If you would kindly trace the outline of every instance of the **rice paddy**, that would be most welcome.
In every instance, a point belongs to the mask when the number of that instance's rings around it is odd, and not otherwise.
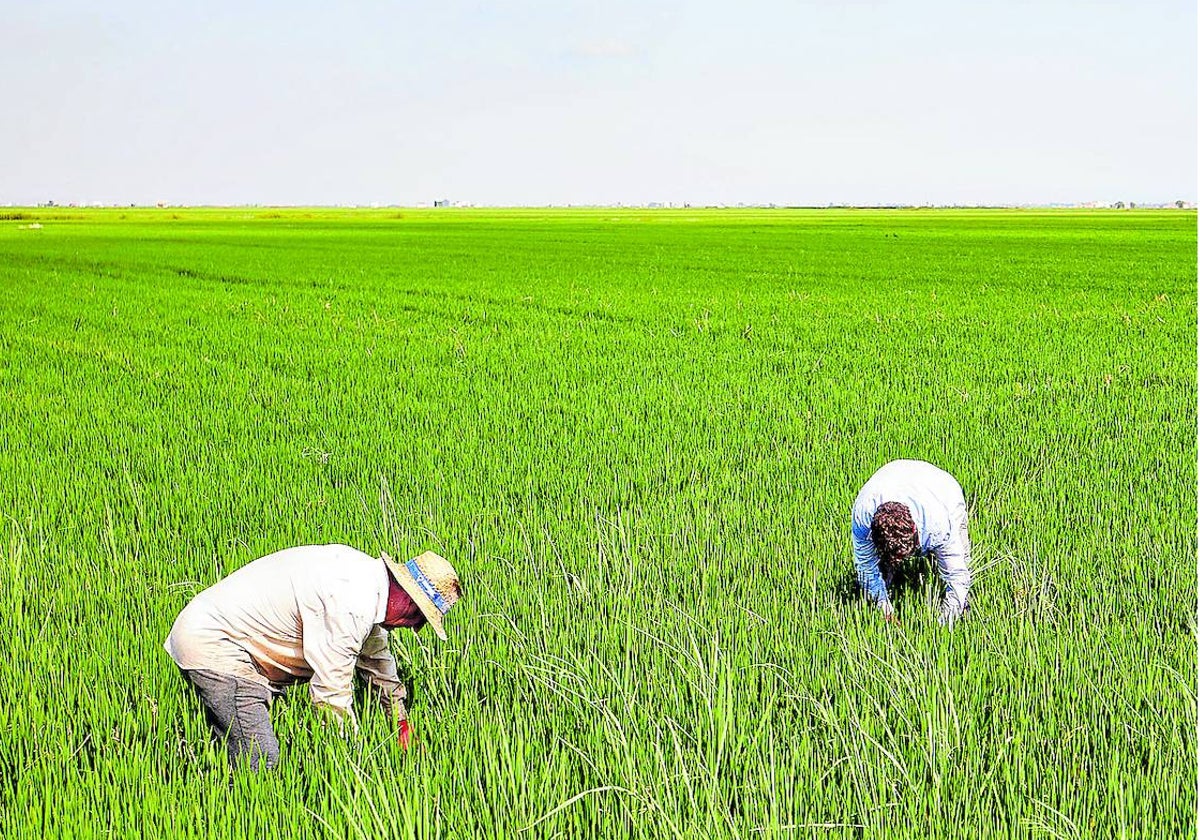
[[[0,827],[3,837],[93,836],[266,837],[1192,837],[1196,818],[1196,216],[1194,212],[938,211],[351,211],[347,210],[13,211],[0,221]],[[338,542],[406,556],[437,549],[463,574],[464,600],[448,617],[449,642],[393,632],[393,652],[411,688],[415,749],[399,752],[385,716],[361,701],[362,735],[339,740],[297,689],[272,709],[284,759],[275,774],[232,773],[161,642],[190,596],[252,559],[291,544]],[[969,617],[950,632],[936,624],[937,575],[925,574],[895,599],[901,626],[886,626],[854,590],[848,519],[855,492],[880,464],[897,457],[926,459],[954,473],[968,494],[976,580]]]

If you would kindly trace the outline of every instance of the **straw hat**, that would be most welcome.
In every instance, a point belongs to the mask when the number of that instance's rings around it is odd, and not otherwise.
[[[427,551],[403,565],[384,552],[382,558],[397,582],[418,606],[438,637],[443,640],[448,639],[443,624],[443,617],[459,599],[461,591],[457,573],[447,561],[433,551]]]

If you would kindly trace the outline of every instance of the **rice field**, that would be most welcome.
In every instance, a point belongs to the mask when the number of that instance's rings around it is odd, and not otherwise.
[[[365,838],[1192,837],[1197,815],[1196,217],[1195,212],[623,210],[538,211],[30,210],[0,214],[0,836],[357,837]],[[449,642],[397,631],[391,644],[413,695],[414,750],[399,752],[383,714],[361,701],[362,735],[340,740],[297,688],[272,710],[284,757],[275,774],[232,773],[161,642],[191,595],[256,557],[291,544],[338,542],[406,556],[437,549],[463,574],[464,600],[448,617]],[[950,632],[936,624],[937,575],[926,575],[896,598],[900,627],[887,626],[854,592],[848,516],[856,491],[880,464],[898,457],[927,459],[955,474],[969,496],[976,580],[969,617]]]

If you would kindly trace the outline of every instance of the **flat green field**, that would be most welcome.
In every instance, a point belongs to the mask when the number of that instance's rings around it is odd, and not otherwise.
[[[859,211],[539,211],[67,210],[0,211],[0,836],[201,837],[1193,837],[1196,817],[1197,221],[1195,212]],[[297,688],[273,709],[284,764],[270,776],[231,772],[161,641],[192,594],[265,552],[312,542],[347,542],[370,552],[439,550],[462,572],[465,598],[448,619],[450,642],[394,632],[393,649],[412,686],[416,750],[399,752],[383,715],[362,703],[362,736],[340,741]],[[937,575],[927,575],[897,598],[901,627],[888,626],[854,591],[848,517],[856,491],[878,466],[895,457],[930,459],[959,477],[972,507],[975,583],[969,617],[950,631],[936,624]]]

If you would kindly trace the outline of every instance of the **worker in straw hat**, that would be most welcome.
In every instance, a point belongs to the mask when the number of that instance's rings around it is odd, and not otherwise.
[[[393,717],[400,746],[407,749],[410,737],[404,689],[388,646],[387,631],[404,626],[415,632],[428,623],[440,639],[446,638],[442,619],[462,594],[456,572],[446,560],[430,550],[403,564],[384,554],[378,558],[344,545],[316,545],[285,549],[253,561],[194,597],[178,616],[164,646],[198,694],[215,733],[225,741],[232,762],[244,758],[252,768],[273,767],[279,760],[279,747],[269,716],[270,701],[288,684],[308,680],[312,702],[332,712],[340,725],[358,728],[352,705],[354,672],[359,672]]]
[[[888,589],[902,565],[915,556],[931,556],[935,561],[945,588],[939,618],[942,624],[951,625],[965,614],[969,604],[971,546],[967,526],[967,507],[961,486],[950,474],[927,462],[912,460],[897,460],[884,465],[875,472],[859,492],[852,509],[852,544],[858,582],[869,599],[878,605],[887,621],[897,622]]]

